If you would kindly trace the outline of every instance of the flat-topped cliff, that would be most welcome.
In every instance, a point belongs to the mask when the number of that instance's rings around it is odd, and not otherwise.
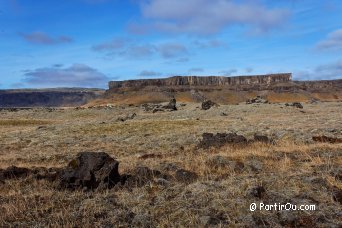
[[[206,86],[225,86],[248,85],[269,85],[273,83],[290,82],[292,79],[292,73],[282,73],[280,74],[257,75],[253,76],[238,76],[234,77],[214,76],[208,76],[204,77],[200,76],[176,76],[168,78],[162,79],[145,79],[135,80],[117,81],[113,81],[109,82],[109,89],[124,88],[130,88],[134,87],[139,88],[149,86]]]

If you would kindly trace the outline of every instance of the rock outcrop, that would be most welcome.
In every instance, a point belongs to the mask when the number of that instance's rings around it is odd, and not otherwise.
[[[107,154],[103,152],[99,153],[93,152],[82,152],[77,155],[77,157],[68,164],[68,167],[63,170],[60,177],[60,184],[59,184],[61,188],[76,189],[90,189],[88,190],[99,188],[104,189],[112,187],[121,181],[120,175],[118,171],[119,163],[114,159]]]
[[[292,73],[284,73],[280,74],[272,74],[266,75],[246,76],[230,77],[218,76],[209,76],[205,77],[195,76],[176,76],[168,78],[162,79],[145,79],[137,80],[117,81],[113,81],[109,82],[109,89],[124,88],[130,88],[134,87],[136,88],[140,88],[148,86],[167,86],[171,87],[176,86],[224,86],[231,85],[229,86],[240,85],[255,85],[262,84],[269,85],[273,83],[283,82],[287,82],[291,81],[292,77]]]

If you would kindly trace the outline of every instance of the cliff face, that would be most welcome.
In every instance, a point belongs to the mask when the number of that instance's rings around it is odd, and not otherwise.
[[[98,96],[96,92],[92,91],[65,91],[47,90],[43,91],[21,90],[16,91],[10,90],[4,90],[0,92],[0,107],[53,107],[67,107],[83,105],[90,101]]]
[[[147,79],[137,80],[117,81],[113,81],[109,82],[109,89],[126,88],[139,88],[149,86],[164,86],[168,87],[181,86],[227,86],[250,85],[269,85],[274,83],[287,82],[291,81],[292,77],[292,73],[286,73],[282,74],[274,74],[266,75],[246,76],[232,77],[214,76],[203,77],[195,76],[176,76],[164,79]]]

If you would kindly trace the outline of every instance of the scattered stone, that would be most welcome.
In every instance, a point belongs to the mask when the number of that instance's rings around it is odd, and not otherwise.
[[[218,105],[210,100],[206,100],[202,102],[202,107],[201,105],[202,109],[203,110],[208,110],[212,107]]]
[[[145,159],[159,158],[159,159],[162,158],[162,155],[158,154],[150,153],[152,154],[144,154],[139,156],[138,158],[140,159],[147,160]]]
[[[143,104],[142,107],[146,112],[151,112],[152,110],[152,113],[168,111],[176,111],[177,109],[176,104],[176,100],[174,97],[173,100],[172,98],[168,104],[163,106],[164,105],[158,104]]]
[[[103,152],[98,153],[94,152],[82,152],[77,155],[76,159],[72,160],[68,165],[61,173],[59,187],[64,188],[73,189],[84,188],[88,190],[91,189],[102,188],[100,189],[110,188],[117,184],[121,179],[118,170],[119,162],[118,162],[107,154]]]
[[[137,116],[136,113],[131,113],[133,114],[129,114],[124,117],[118,117],[117,121],[121,121],[124,122],[128,120],[132,120],[133,119]]]
[[[312,140],[316,142],[329,143],[333,144],[338,143],[342,143],[342,138],[335,138],[326,136],[322,135],[324,136],[314,136],[313,135]]]
[[[191,183],[197,180],[198,179],[198,175],[196,173],[182,169],[180,169],[176,171],[175,176],[176,180],[184,183]]]
[[[207,149],[211,147],[217,147],[215,148],[221,147],[228,144],[235,145],[242,145],[247,143],[247,139],[243,136],[242,135],[238,135],[235,133],[218,133],[215,135],[212,133],[203,133],[202,138],[203,136],[202,142],[201,140],[198,146],[198,147],[202,148]]]
[[[266,191],[264,187],[262,186],[255,186],[257,187],[252,187],[254,188],[250,189],[249,194],[252,196],[260,199],[264,197],[266,193]]]
[[[223,112],[219,115],[222,116],[227,116],[229,115],[224,112]]]
[[[301,109],[303,109],[303,105],[301,103],[297,102],[292,102],[294,103],[286,103],[285,106],[289,106],[294,107]]]
[[[258,96],[252,99],[248,99],[246,102],[246,104],[255,104],[253,103],[265,104],[269,103],[267,99],[262,98],[261,96]]]

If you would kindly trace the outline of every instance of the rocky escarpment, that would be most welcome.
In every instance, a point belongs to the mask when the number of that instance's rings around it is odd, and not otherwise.
[[[0,91],[0,107],[6,108],[13,107],[63,107],[84,105],[91,100],[97,98],[102,92],[101,90],[79,89],[63,89],[59,90],[55,89],[49,90],[4,90]]]
[[[193,76],[176,76],[168,78],[162,79],[145,79],[137,80],[117,81],[113,81],[109,82],[109,89],[124,88],[132,88],[134,87],[139,88],[149,86],[166,86],[170,87],[179,86],[226,86],[249,85],[269,85],[274,83],[287,82],[291,81],[292,77],[292,73],[283,73],[281,74],[258,75],[252,76],[224,77],[222,76],[209,76],[205,77]]]

